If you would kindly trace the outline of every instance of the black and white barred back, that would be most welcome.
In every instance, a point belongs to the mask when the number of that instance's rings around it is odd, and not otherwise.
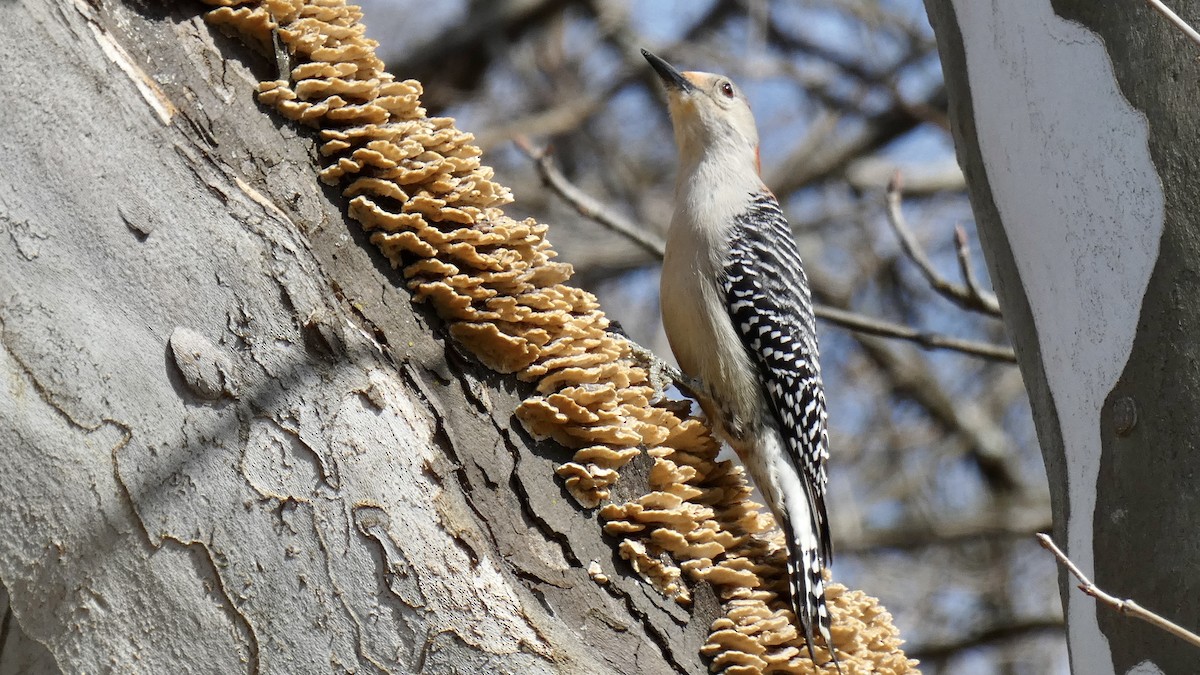
[[[819,363],[811,294],[795,239],[774,195],[765,190],[749,195],[748,209],[737,216],[731,233],[730,248],[722,282],[731,321],[757,367],[774,422],[783,439],[786,458],[805,489],[810,522],[792,522],[791,517],[779,518],[788,544],[791,600],[812,654],[814,621],[833,654],[821,567],[832,563],[832,552],[825,503],[828,453],[827,416]],[[804,546],[795,528],[811,527],[817,547]]]

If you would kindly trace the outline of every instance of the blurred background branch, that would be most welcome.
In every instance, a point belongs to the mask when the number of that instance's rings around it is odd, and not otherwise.
[[[552,224],[550,237],[562,259],[575,265],[577,282],[595,293],[632,339],[669,359],[658,316],[657,264],[671,211],[676,150],[657,82],[637,51],[644,46],[685,69],[726,72],[746,90],[759,120],[764,179],[779,197],[796,232],[823,321],[819,326],[833,440],[830,505],[839,580],[882,597],[927,673],[1067,673],[1055,568],[1030,536],[1051,524],[1048,491],[1025,393],[988,280],[947,121],[946,96],[933,37],[920,0],[811,0],[801,3],[736,0],[634,2],[611,0],[449,0],[441,3],[365,0],[367,24],[393,74],[422,80],[430,114],[450,115],[476,134],[503,183],[513,187],[518,199],[509,212]],[[887,187],[898,171],[904,176],[903,193]]]

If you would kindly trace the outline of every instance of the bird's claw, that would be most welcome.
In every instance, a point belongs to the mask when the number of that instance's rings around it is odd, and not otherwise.
[[[696,398],[703,395],[704,389],[702,382],[698,379],[687,375],[678,368],[664,361],[647,349],[630,341],[631,356],[646,368],[651,386],[654,390],[657,397],[661,397],[664,391],[673,385],[691,397]]]

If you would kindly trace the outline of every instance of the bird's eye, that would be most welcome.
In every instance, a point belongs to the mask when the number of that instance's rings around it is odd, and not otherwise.
[[[721,83],[720,87],[720,91],[728,98],[734,98],[734,89],[731,83],[727,81]]]

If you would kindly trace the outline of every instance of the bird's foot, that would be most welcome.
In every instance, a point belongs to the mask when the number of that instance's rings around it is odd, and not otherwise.
[[[702,381],[685,374],[678,368],[662,360],[649,350],[631,341],[629,341],[631,356],[640,364],[644,366],[648,374],[651,387],[655,390],[656,397],[660,398],[665,390],[673,385],[691,397],[699,399],[703,395],[705,390]]]

